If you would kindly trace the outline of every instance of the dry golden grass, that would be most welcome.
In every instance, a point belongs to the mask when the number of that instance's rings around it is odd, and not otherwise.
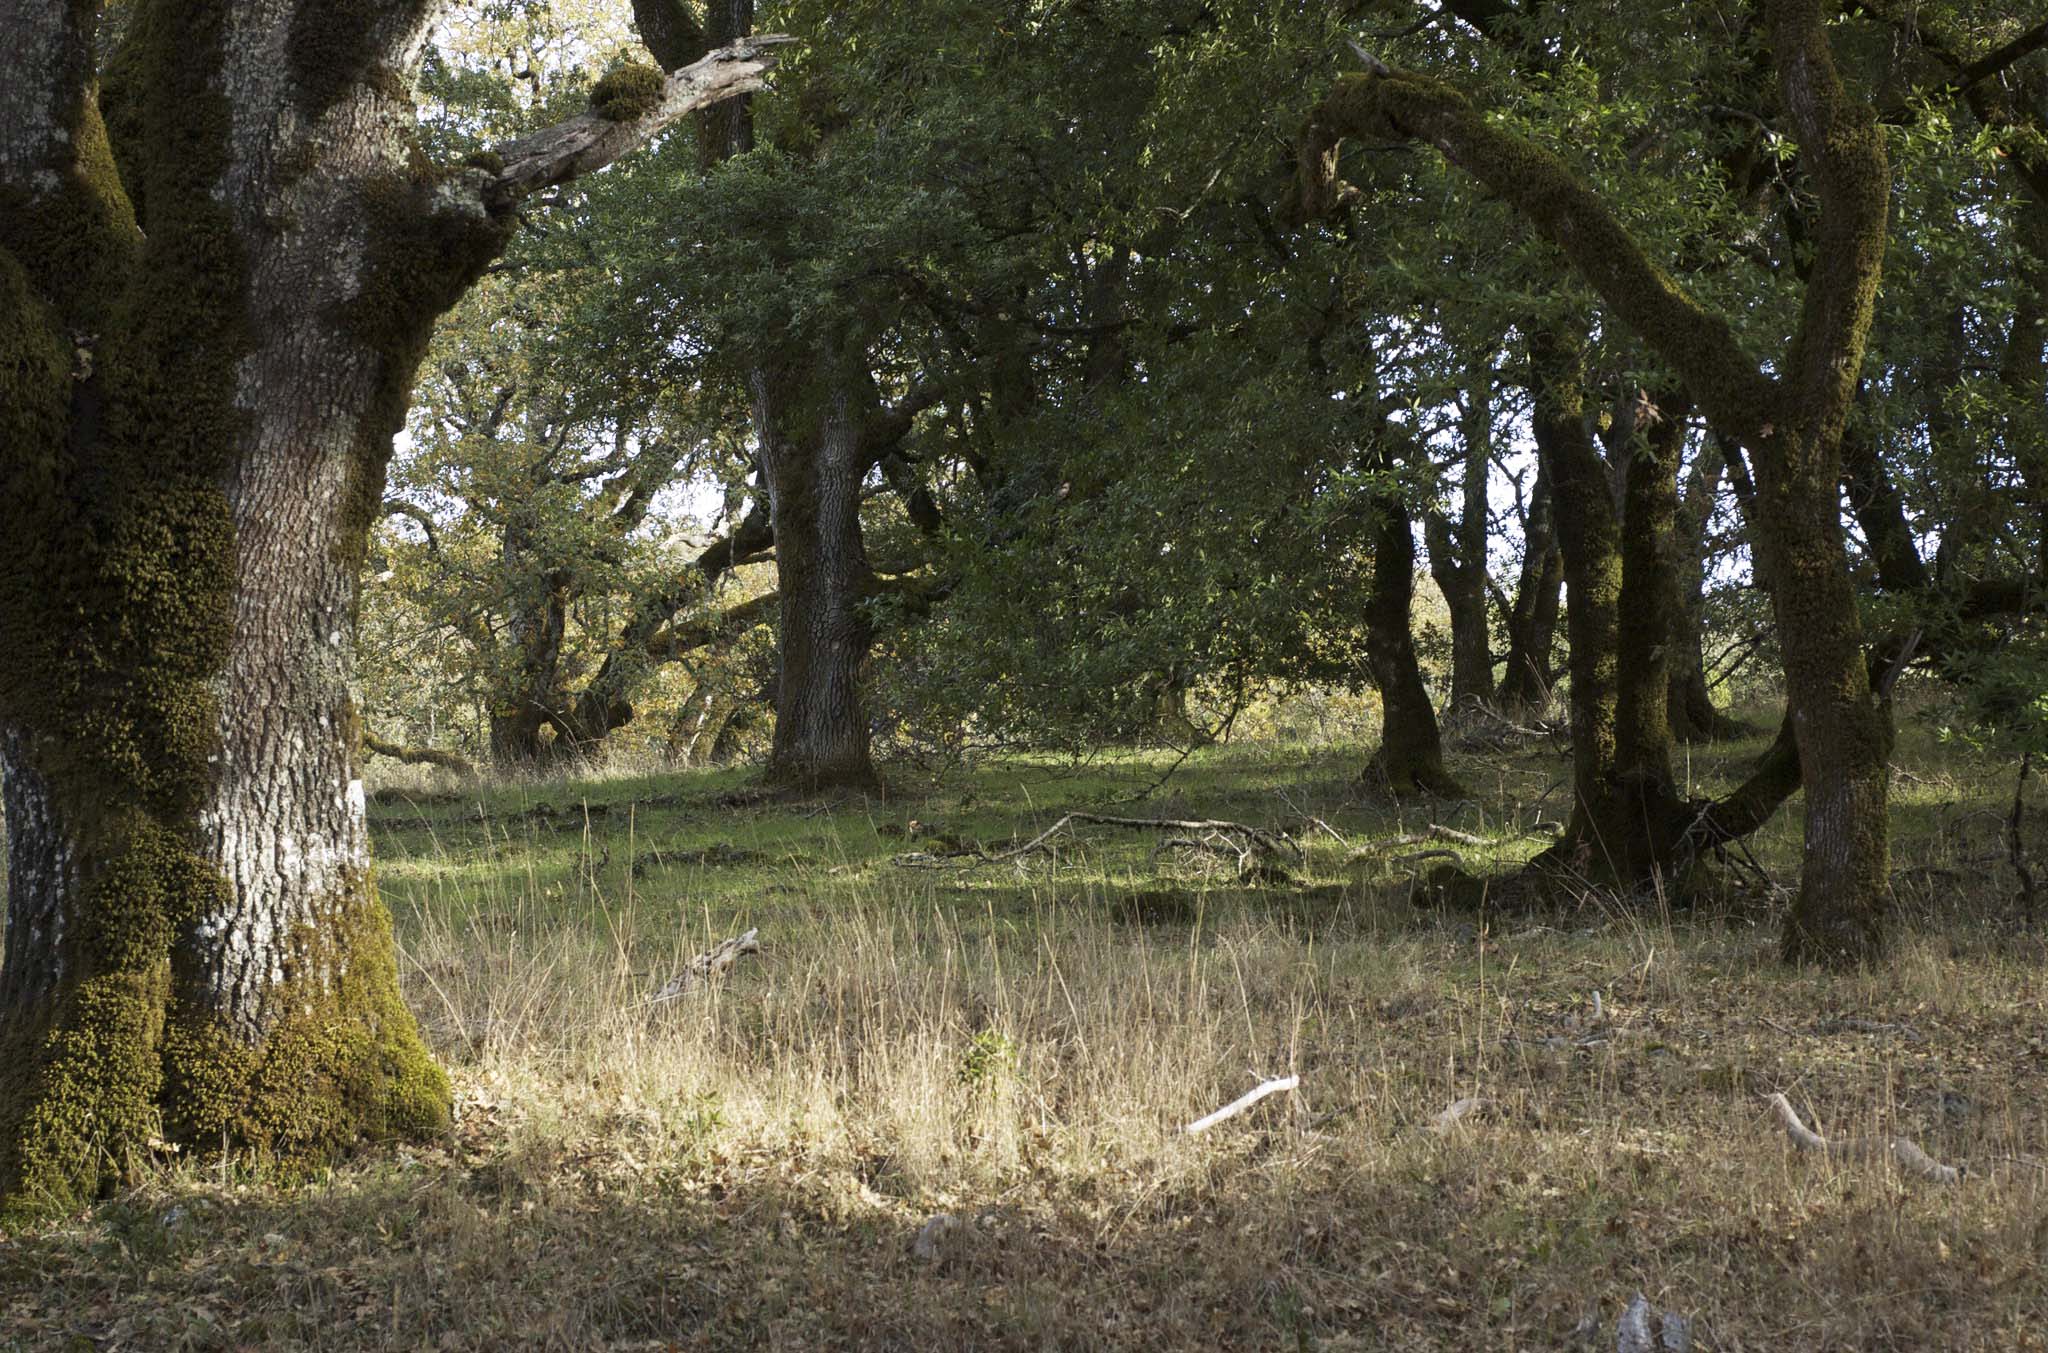
[[[84,1219],[0,1242],[0,1344],[30,1348],[973,1347],[1612,1348],[1618,1310],[1634,1291],[1698,1319],[1700,1348],[2041,1348],[2048,1328],[2044,950],[2040,937],[1973,914],[2011,889],[1986,847],[1995,770],[1923,746],[1902,787],[1901,889],[1911,926],[1892,967],[1860,978],[1787,973],[1750,908],[1674,919],[1651,897],[1525,919],[1418,912],[1397,876],[1345,877],[1344,846],[1318,830],[1304,884],[1242,888],[1135,835],[1084,831],[1057,860],[976,870],[899,868],[905,824],[972,840],[1018,840],[1111,787],[1007,765],[908,804],[717,809],[704,779],[512,786],[477,799],[380,807],[380,843],[415,1007],[457,1081],[461,1122],[448,1143],[365,1158],[314,1182],[286,1186],[247,1161],[176,1163]],[[1271,754],[1204,757],[1164,805],[1282,826],[1320,816],[1353,844],[1451,813],[1344,801],[1337,762]],[[1834,1161],[1790,1153],[1764,1102],[1779,1090],[1827,1133],[1902,1132],[1973,1175],[1952,1189],[1901,1176],[1882,1160]],[[1518,820],[1560,767],[1552,753],[1531,753],[1471,777],[1497,790],[1459,825],[1489,833]],[[654,1008],[645,999],[695,951],[751,925],[767,947],[712,991]],[[1264,1078],[1294,1072],[1303,1084],[1196,1139],[1179,1129]],[[1493,1106],[1447,1136],[1428,1129],[1447,1104],[1476,1094]],[[967,1222],[922,1257],[913,1238],[940,1211]],[[661,862],[712,842],[757,852],[757,860]],[[1786,876],[1797,823],[1764,842],[1766,861]]]

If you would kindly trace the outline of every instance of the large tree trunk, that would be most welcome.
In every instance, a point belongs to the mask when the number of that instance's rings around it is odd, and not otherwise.
[[[606,162],[706,91],[753,87],[766,63],[710,65],[666,89],[672,100],[620,124],[589,117],[514,148],[503,166],[417,169],[411,98],[389,79],[418,53],[427,6],[395,0],[345,7],[138,0],[106,92],[118,138],[110,148],[95,101],[93,6],[0,0],[0,539],[0,760],[8,817],[8,934],[0,997],[0,1185],[14,1216],[68,1211],[116,1179],[158,1136],[201,1149],[228,1143],[302,1165],[366,1137],[433,1132],[446,1125],[450,1092],[400,998],[389,922],[371,880],[355,713],[348,697],[358,570],[395,430],[432,323],[500,249],[522,193]]]
[[[771,504],[781,598],[775,728],[767,773],[769,782],[805,793],[838,788],[873,789],[877,782],[870,755],[870,731],[862,698],[861,675],[872,638],[865,604],[873,585],[859,517],[862,484],[869,464],[861,437],[865,401],[855,401],[842,386],[828,394],[822,413],[812,411],[813,400],[795,395],[787,369],[763,368],[753,375],[754,417]]]

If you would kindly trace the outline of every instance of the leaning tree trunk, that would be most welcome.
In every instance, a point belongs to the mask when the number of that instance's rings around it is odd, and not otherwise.
[[[776,721],[766,777],[771,783],[804,793],[841,788],[869,789],[878,784],[870,756],[870,730],[862,697],[861,670],[869,654],[872,635],[865,604],[874,584],[858,514],[867,462],[861,436],[861,410],[842,387],[825,396],[823,412],[812,412],[813,400],[793,397],[787,370],[763,367],[753,375],[754,418],[771,505],[780,600]]]
[[[447,1124],[450,1091],[400,998],[390,924],[371,880],[351,675],[357,576],[391,445],[432,323],[502,248],[523,194],[603,164],[694,104],[759,84],[763,60],[708,64],[608,120],[589,115],[510,148],[504,160],[438,170],[419,164],[409,93],[392,80],[421,50],[427,5],[399,0],[348,6],[138,1],[106,79],[111,145],[94,68],[96,6],[0,0],[0,539],[0,762],[8,819],[8,930],[0,986],[0,1193],[11,1216],[59,1213],[95,1196],[160,1138],[200,1149],[229,1143],[299,1165],[365,1138],[434,1132]]]

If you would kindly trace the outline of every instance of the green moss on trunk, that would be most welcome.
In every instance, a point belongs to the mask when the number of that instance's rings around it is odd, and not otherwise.
[[[427,1052],[400,994],[390,921],[370,878],[353,879],[318,927],[303,927],[285,943],[285,981],[268,999],[285,1013],[255,1048],[202,1004],[179,1003],[164,1036],[164,1103],[165,1130],[176,1140],[199,1144],[225,1139],[254,1148],[288,1169],[317,1165],[361,1141],[429,1137],[447,1128],[452,1097],[446,1076]]]

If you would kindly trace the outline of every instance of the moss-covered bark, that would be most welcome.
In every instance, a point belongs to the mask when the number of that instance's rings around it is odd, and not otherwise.
[[[1573,739],[1573,812],[1559,843],[1537,861],[1537,872],[1564,871],[1573,880],[1626,886],[1685,866],[1683,809],[1670,775],[1670,730],[1665,715],[1664,601],[1669,592],[1677,454],[1682,443],[1683,409],[1669,396],[1659,421],[1620,449],[1625,459],[1625,511],[1618,513],[1603,461],[1592,440],[1585,404],[1584,337],[1555,326],[1538,330],[1531,338],[1532,429],[1555,500],[1556,526],[1568,595],[1569,693]]]
[[[1600,195],[1558,157],[1493,122],[1451,86],[1406,72],[1381,70],[1341,80],[1320,106],[1302,145],[1303,199],[1312,210],[1335,197],[1336,142],[1343,137],[1422,141],[1502,195],[1558,247],[1616,317],[1636,332],[1680,376],[1716,426],[1751,450],[1756,466],[1760,563],[1771,579],[1807,793],[1806,847],[1799,898],[1786,922],[1787,957],[1850,965],[1882,954],[1889,893],[1883,717],[1869,683],[1839,514],[1842,431],[1861,365],[1884,250],[1889,174],[1883,138],[1868,109],[1850,98],[1838,78],[1819,0],[1771,0],[1764,9],[1782,102],[1820,196],[1822,212],[1800,326],[1770,374],[1740,343],[1727,319],[1704,306],[1648,257]]]
[[[354,713],[347,696],[357,565],[391,445],[431,323],[503,245],[511,220],[481,198],[488,169],[424,169],[410,143],[411,103],[390,64],[412,50],[421,6],[398,2],[299,7],[284,69],[264,55],[278,16],[246,6],[141,0],[127,28],[108,99],[123,128],[118,168],[95,100],[93,5],[16,9],[0,36],[54,57],[21,69],[0,134],[0,538],[0,774],[7,795],[9,919],[0,1000],[0,1208],[11,1219],[64,1212],[92,1199],[160,1139],[308,1163],[369,1137],[432,1132],[446,1123],[449,1091],[401,1000],[389,923],[369,875]]]

